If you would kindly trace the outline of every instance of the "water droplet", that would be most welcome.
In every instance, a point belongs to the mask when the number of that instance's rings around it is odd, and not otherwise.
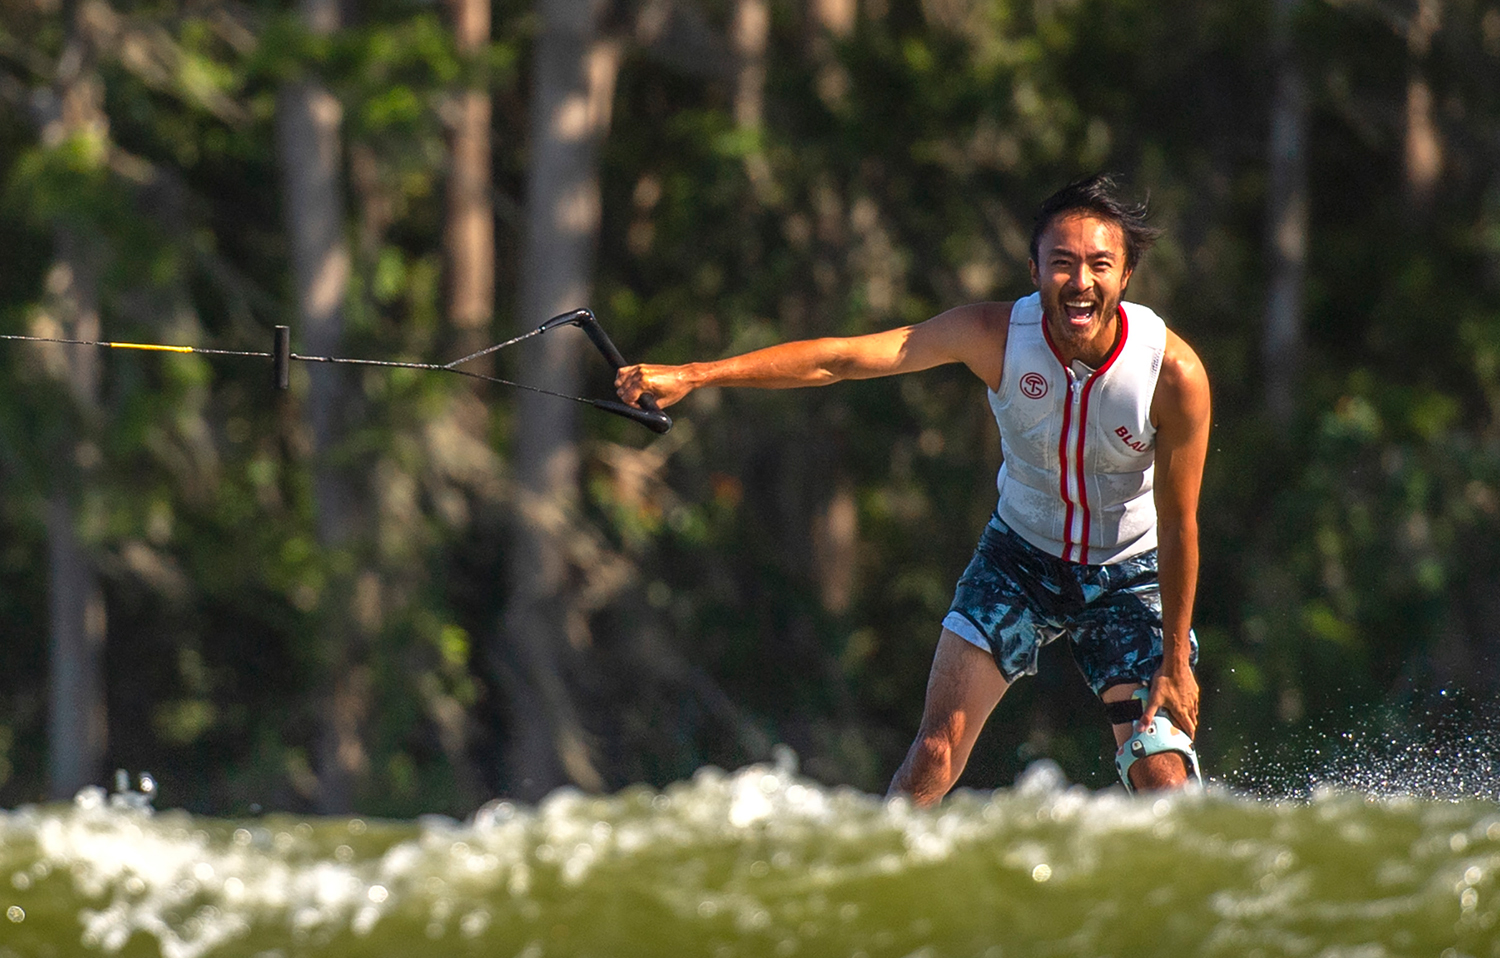
[[[387,888],[382,885],[377,884],[370,887],[367,893],[368,898],[375,903],[384,903],[389,897],[389,892]]]
[[[1032,871],[1032,876],[1033,880],[1039,883],[1047,882],[1052,877],[1052,870],[1047,863],[1042,863],[1035,866]]]
[[[487,911],[481,910],[475,910],[465,915],[460,921],[460,929],[464,936],[471,939],[479,937],[487,928],[491,919]]]
[[[19,923],[25,920],[26,915],[24,909],[16,905],[12,905],[7,910],[7,918],[13,923]]]

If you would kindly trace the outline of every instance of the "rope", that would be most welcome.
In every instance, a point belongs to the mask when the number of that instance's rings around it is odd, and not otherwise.
[[[457,368],[461,364],[505,348],[562,325],[579,326],[614,369],[626,364],[589,309],[578,309],[551,318],[535,329],[506,341],[486,347],[449,363],[430,363],[294,354],[289,349],[289,329],[285,326],[276,326],[274,352],[220,349],[177,345],[134,343],[11,334],[0,334],[2,340],[171,352],[178,353],[271,359],[277,387],[286,390],[288,368],[291,361],[408,369],[453,373],[478,380],[523,389],[534,393],[576,402],[635,421],[660,434],[672,429],[672,420],[656,406],[651,396],[642,396],[642,407],[630,406],[611,400],[591,399]]]
[[[538,334],[540,329],[531,331],[506,342],[494,345],[447,364],[442,364],[325,356],[315,356],[290,353],[290,359],[305,362],[415,369],[429,371],[448,372],[479,380],[513,387],[552,397],[566,399],[588,405],[596,405],[594,400],[470,371],[454,368],[459,364],[517,343]],[[273,353],[262,351],[234,350],[177,345],[149,344],[33,336],[16,334],[0,334],[2,340],[171,352],[182,354],[196,354],[271,359]]]
[[[0,334],[0,339],[4,340],[134,349],[152,351],[163,351],[187,354],[191,353],[259,358],[272,358],[271,352],[244,351],[172,345],[148,344],[43,337],[14,334]]]

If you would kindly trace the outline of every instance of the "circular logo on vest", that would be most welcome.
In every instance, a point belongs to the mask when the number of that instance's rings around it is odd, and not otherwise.
[[[1046,378],[1040,374],[1033,371],[1023,375],[1020,380],[1019,387],[1022,394],[1031,399],[1041,399],[1048,393],[1048,384]]]

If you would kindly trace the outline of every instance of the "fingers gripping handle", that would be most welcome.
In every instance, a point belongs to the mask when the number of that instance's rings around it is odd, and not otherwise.
[[[640,398],[641,409],[612,401],[599,400],[592,402],[595,407],[635,421],[660,434],[668,432],[673,426],[672,419],[659,409],[655,400],[650,394],[642,394]],[[592,313],[585,308],[548,320],[548,324],[561,321],[579,325],[615,370],[627,365],[622,355]]]

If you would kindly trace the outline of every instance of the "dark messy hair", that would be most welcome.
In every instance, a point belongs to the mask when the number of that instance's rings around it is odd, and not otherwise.
[[[1115,180],[1109,173],[1098,173],[1070,183],[1043,201],[1037,214],[1031,238],[1030,251],[1033,262],[1040,262],[1039,245],[1043,233],[1059,216],[1077,212],[1086,213],[1114,223],[1121,229],[1124,238],[1127,269],[1133,270],[1140,258],[1162,234],[1162,230],[1146,225],[1148,213],[1146,203],[1131,204],[1120,198]]]

